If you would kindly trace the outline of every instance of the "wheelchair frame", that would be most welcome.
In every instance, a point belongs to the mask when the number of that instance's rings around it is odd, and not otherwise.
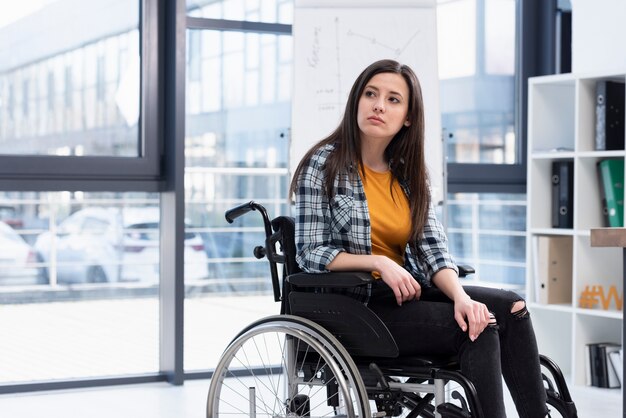
[[[261,319],[242,330],[228,346],[217,365],[209,389],[207,403],[207,417],[211,418],[226,414],[246,416],[267,415],[285,417],[312,416],[313,394],[321,393],[320,406],[314,406],[336,416],[357,417],[397,416],[435,418],[482,417],[482,410],[473,384],[460,372],[455,358],[413,357],[399,357],[397,345],[383,322],[367,307],[354,299],[335,292],[354,287],[367,285],[373,280],[370,274],[361,272],[348,272],[321,274],[301,273],[295,261],[294,224],[292,218],[280,216],[271,221],[263,205],[251,201],[226,211],[225,217],[228,223],[251,211],[259,211],[263,219],[266,237],[265,245],[254,248],[255,258],[268,258],[275,302],[281,302],[281,314]],[[564,417],[577,418],[576,409],[558,365],[547,357],[541,356],[541,363],[551,376],[544,375],[549,404]],[[268,358],[252,367],[243,364],[252,357],[265,355],[259,345],[266,344],[269,338],[274,348],[265,348]],[[452,391],[452,402],[445,392],[445,386],[452,381],[464,392]],[[248,398],[238,392],[245,391],[245,375],[256,384],[247,388]],[[226,401],[227,393],[237,399],[247,399],[246,405],[233,404],[239,401]],[[473,273],[473,269],[460,265],[462,275]],[[228,386],[229,377],[237,380],[237,389]],[[370,399],[376,403],[377,411],[373,415],[370,409]],[[266,400],[267,396],[275,396],[273,409]],[[264,375],[273,380],[268,384],[260,380]],[[283,266],[282,281],[278,273],[278,264]],[[280,353],[275,358],[270,352]]]

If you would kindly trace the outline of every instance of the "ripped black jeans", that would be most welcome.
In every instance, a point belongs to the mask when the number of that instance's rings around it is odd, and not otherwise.
[[[384,282],[377,280],[372,289],[372,296],[368,305],[385,323],[397,342],[401,355],[458,355],[462,372],[474,383],[486,418],[506,418],[503,396],[502,375],[510,391],[520,418],[544,418],[547,414],[546,395],[541,375],[538,350],[529,314],[526,308],[513,312],[513,304],[524,300],[514,292],[497,289],[473,286],[464,286],[466,293],[474,300],[484,303],[495,316],[497,325],[489,325],[473,343],[467,333],[462,331],[454,318],[453,304],[439,289],[433,288],[422,289],[420,301],[405,302],[401,307],[397,305],[393,294]]]

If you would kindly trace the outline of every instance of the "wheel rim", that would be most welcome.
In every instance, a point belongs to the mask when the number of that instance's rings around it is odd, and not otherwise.
[[[315,329],[316,325],[300,318],[295,321],[285,320],[285,315],[261,320],[240,334],[227,348],[217,366],[211,382],[207,403],[207,417],[224,417],[247,416],[269,417],[326,416],[341,415],[350,417],[369,416],[369,406],[366,395],[364,400],[360,394],[365,390],[351,359],[345,360],[343,353],[337,351],[335,344],[324,339]]]

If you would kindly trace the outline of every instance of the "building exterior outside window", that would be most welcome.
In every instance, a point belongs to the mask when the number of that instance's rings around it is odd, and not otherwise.
[[[73,9],[72,1],[57,0],[0,28],[0,98],[6,105],[0,107],[0,119],[7,121],[0,126],[0,154],[19,155],[76,155],[134,157],[138,156],[139,129],[137,125],[140,102],[139,87],[139,2],[135,0],[118,1],[112,8],[110,0],[98,0],[89,4],[94,8]],[[35,29],[46,25],[55,21],[63,30],[44,31]],[[8,4],[5,11],[0,5],[0,12],[9,13],[11,8]],[[71,42],[64,31],[72,33]],[[64,97],[63,101],[57,99],[57,95]],[[94,19],[103,24],[93,24]],[[26,33],[32,38],[23,38]],[[97,13],[92,10],[107,11]]]

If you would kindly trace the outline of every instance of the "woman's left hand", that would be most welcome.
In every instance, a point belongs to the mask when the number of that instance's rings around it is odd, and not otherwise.
[[[442,269],[433,275],[432,281],[435,285],[454,302],[454,317],[460,327],[464,332],[468,331],[470,340],[474,341],[492,320],[487,306],[470,298],[464,290],[459,281],[456,271],[449,269]]]
[[[469,296],[465,295],[465,296],[457,299],[454,304],[455,318],[457,322],[463,331],[468,331],[470,340],[474,342],[482,332],[488,325],[490,321],[490,314],[486,305],[482,303],[472,300]]]

